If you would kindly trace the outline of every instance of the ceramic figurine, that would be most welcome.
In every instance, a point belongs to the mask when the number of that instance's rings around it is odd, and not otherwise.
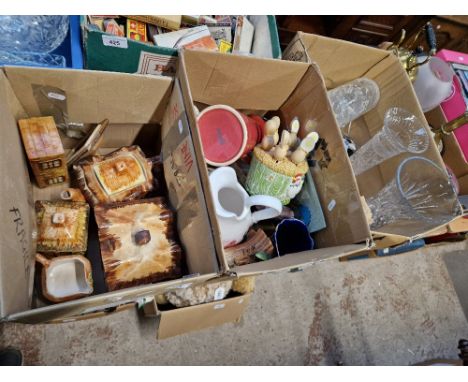
[[[278,161],[280,161],[286,158],[289,148],[290,137],[290,133],[286,130],[283,130],[281,135],[281,139],[278,145],[273,148],[272,153],[273,157]]]
[[[94,209],[98,229],[101,252],[107,286],[112,290],[177,278],[182,275],[182,250],[175,240],[176,235],[175,230],[173,213],[167,206],[164,198],[154,198],[141,200],[103,205],[97,205]]]
[[[39,252],[51,254],[70,253],[84,253],[87,249],[88,229],[89,205],[81,202],[65,201],[36,201],[35,206],[38,229],[37,248]]]
[[[293,163],[298,164],[304,161],[309,153],[314,149],[317,142],[318,142],[319,136],[317,132],[311,132],[302,140],[298,148],[291,154],[290,158]]]
[[[299,120],[296,116],[291,122],[290,125],[290,129],[289,127],[290,134],[289,145],[291,150],[295,150],[299,144],[301,142],[300,141],[297,136],[298,133],[300,128],[300,124]]]
[[[278,130],[280,126],[280,117],[276,116],[265,122],[264,129],[264,134],[263,138],[261,142],[261,148],[267,151],[271,150],[279,141],[279,137]]]
[[[216,211],[217,219],[220,228],[222,243],[225,248],[235,245],[241,242],[249,229],[253,224],[259,221],[276,217],[282,212],[282,205],[279,199],[271,196],[263,195],[249,196],[242,186],[238,182],[235,171],[230,167],[220,167],[211,173],[209,177],[211,191]],[[256,205],[266,206],[266,208],[252,213],[250,208]]]
[[[72,255],[60,256],[49,259],[40,254],[36,254],[36,261],[43,265],[41,277],[42,293],[47,300],[57,303],[71,300],[87,296],[93,293],[93,282],[91,270],[91,265],[88,259],[80,255]]]
[[[36,118],[22,119],[18,121],[19,127],[25,150],[38,185],[41,188],[66,182],[68,179],[68,175],[63,146],[56,126],[53,117],[40,117]]]
[[[132,146],[128,147],[124,147],[104,156],[97,155],[85,158],[72,167],[77,175],[77,182],[87,201],[93,206],[99,203],[108,203],[132,200],[143,197],[153,189],[152,163],[144,155],[141,149],[137,146]]]

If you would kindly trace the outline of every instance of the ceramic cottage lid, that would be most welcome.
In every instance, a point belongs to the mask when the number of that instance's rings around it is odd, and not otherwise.
[[[56,156],[65,154],[62,144],[59,133],[56,127],[53,117],[39,117],[37,118],[23,119],[18,122],[22,138],[28,158],[32,160]]]
[[[247,141],[247,129],[244,121],[239,113],[230,107],[225,105],[217,105],[204,109],[198,118],[198,127],[202,143],[204,155],[207,163],[216,166],[228,165],[236,161],[242,154],[245,148]]]

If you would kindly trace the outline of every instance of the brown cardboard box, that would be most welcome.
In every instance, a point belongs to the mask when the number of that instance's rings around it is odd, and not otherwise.
[[[460,195],[468,195],[468,164],[465,160],[462,152],[456,139],[452,133],[448,135],[443,135],[443,139],[444,149],[442,157],[444,161],[452,170],[458,180],[460,188]],[[441,107],[438,107],[425,114],[428,122],[432,126],[436,128],[447,122],[446,118]]]
[[[398,106],[406,109],[423,121],[425,117],[418,102],[409,78],[397,59],[391,52],[331,38],[299,32],[283,53],[283,59],[287,60],[317,63],[328,90],[360,77],[367,77],[375,81],[380,89],[380,100],[376,107],[362,117],[354,121],[349,136],[360,146],[366,142],[382,128],[384,114],[391,107]],[[362,175],[357,177],[357,181],[361,194],[365,197],[373,196],[388,182],[393,179],[399,164],[408,154],[402,154],[384,162],[378,166]],[[393,224],[382,228],[380,232],[372,232],[374,242],[377,248],[384,248],[402,243],[408,240],[425,237],[429,232],[424,232],[418,225],[405,226],[401,224]],[[432,139],[430,146],[423,156],[435,162],[439,167],[443,168],[443,162]],[[432,232],[438,229],[444,231],[443,227],[435,227]]]
[[[367,248],[370,238],[370,232],[366,222],[357,187],[343,143],[326,95],[324,83],[316,65],[303,63],[299,63],[192,50],[188,50],[180,52],[179,78],[184,98],[198,166],[208,209],[208,213],[214,234],[215,244],[221,265],[226,272],[240,275],[250,275],[276,271],[297,269],[323,260],[335,258]],[[197,129],[194,102],[201,108],[207,105],[226,104],[239,110],[251,112],[262,115],[268,110],[278,114],[284,123],[297,116],[304,126],[309,119],[318,121],[318,134],[326,140],[331,161],[325,166],[312,168],[312,172],[327,224],[327,228],[317,233],[314,238],[319,249],[273,258],[267,261],[229,268],[224,255],[219,233],[219,228],[209,186],[208,170],[203,155],[200,137]]]
[[[17,123],[17,119],[42,116],[33,91],[33,86],[50,86],[61,89],[66,96],[69,120],[93,125],[106,118],[111,120],[102,140],[101,152],[105,153],[136,142],[146,149],[157,152],[160,147],[168,160],[181,146],[188,162],[195,161],[188,125],[181,120],[185,121],[183,103],[179,102],[180,92],[172,92],[173,82],[170,78],[115,73],[17,67],[7,67],[0,71],[0,112],[2,116],[0,134],[0,150],[3,159],[0,163],[1,182],[0,193],[2,200],[0,211],[2,222],[0,241],[0,318],[28,323],[75,320],[91,316],[126,304],[150,300],[155,295],[174,288],[183,288],[200,283],[218,276],[220,271],[214,246],[197,166],[178,168],[177,174],[168,170],[165,174],[171,192],[171,201],[177,212],[178,234],[187,259],[188,276],[171,281],[139,286],[100,294],[68,302],[31,308],[31,292],[35,250],[34,238],[36,234],[34,207],[34,200],[56,198],[68,184],[39,189],[30,182],[27,170],[27,161],[23,148]],[[65,152],[74,146],[76,141],[62,137]],[[160,125],[167,110],[170,115],[165,117],[166,122],[163,135]],[[173,186],[182,179],[183,187]],[[100,256],[97,248],[95,256]]]
[[[166,310],[162,309],[154,300],[144,305],[144,313],[145,317],[152,317],[156,318],[158,323],[157,336],[158,339],[163,339],[224,324],[230,322],[238,322],[244,313],[250,301],[251,293],[240,295],[225,298],[225,299],[197,305]]]

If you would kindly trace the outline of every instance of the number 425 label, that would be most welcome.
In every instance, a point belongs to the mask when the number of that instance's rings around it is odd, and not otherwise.
[[[102,39],[103,43],[105,46],[109,46],[126,49],[128,48],[128,42],[126,38],[115,36],[106,35],[102,35]]]

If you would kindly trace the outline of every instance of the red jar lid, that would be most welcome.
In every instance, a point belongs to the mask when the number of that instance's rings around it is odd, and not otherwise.
[[[200,114],[197,120],[198,128],[201,138],[205,159],[208,164],[215,166],[225,166],[233,163],[242,156],[244,150],[247,143],[247,127],[240,113],[234,109],[226,105],[214,105],[203,110]]]

